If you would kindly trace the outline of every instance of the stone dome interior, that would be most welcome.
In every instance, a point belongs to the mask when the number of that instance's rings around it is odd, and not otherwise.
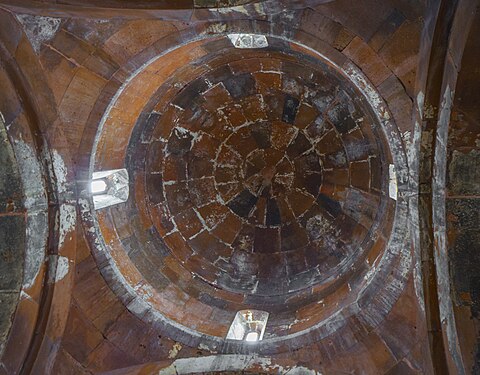
[[[478,65],[480,15],[478,0],[441,1],[377,0],[149,0],[0,0],[0,295],[0,374],[279,374],[477,374],[480,370],[478,251],[479,138]]]
[[[127,262],[143,280],[142,290],[149,289],[149,303],[163,315],[189,329],[223,339],[237,311],[250,308],[261,309],[270,313],[265,339],[306,331],[356,299],[359,291],[366,288],[365,275],[381,257],[388,242],[396,203],[389,197],[388,166],[391,161],[389,146],[378,119],[368,101],[349,79],[324,58],[307,53],[304,47],[270,37],[268,48],[244,50],[235,48],[227,37],[204,40],[193,49],[186,45],[189,62],[168,77],[155,73],[151,78],[151,90],[142,92],[144,70],[157,71],[169,54],[157,59],[130,81],[116,102],[133,90],[142,95],[146,104],[137,118],[124,122],[122,111],[110,113],[100,135],[99,146],[104,142],[117,143],[107,150],[97,148],[95,169],[112,168],[124,163],[133,182],[130,186],[130,200],[98,214],[99,230],[110,237],[110,226],[116,229],[115,264]],[[204,313],[198,316],[179,315],[178,310],[193,304]],[[172,304],[163,303],[173,291],[177,297]],[[127,136],[117,137],[122,119]],[[130,269],[120,264],[117,271],[126,274]],[[118,159],[112,149],[120,151]]]

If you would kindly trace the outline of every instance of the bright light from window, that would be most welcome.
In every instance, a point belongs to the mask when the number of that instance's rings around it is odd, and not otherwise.
[[[263,48],[268,47],[268,41],[265,35],[247,34],[228,34],[228,36],[235,48],[244,48],[248,49],[255,48]]]
[[[257,332],[250,332],[246,335],[245,340],[246,341],[251,342],[258,341],[259,335]]]
[[[269,314],[268,312],[257,310],[241,310],[237,312],[228,332],[226,338],[233,340],[240,340],[252,343],[262,341],[265,330]]]
[[[116,169],[114,170],[109,170],[97,171],[92,173],[92,178],[90,181],[89,190],[92,195],[94,206],[96,210],[125,202],[128,200],[129,192],[129,177],[127,169]]]
[[[397,200],[397,193],[398,191],[396,174],[395,167],[393,164],[389,164],[389,195],[391,199]]]
[[[107,185],[105,181],[103,180],[93,180],[91,183],[91,190],[92,194],[96,194],[105,192],[107,188]]]

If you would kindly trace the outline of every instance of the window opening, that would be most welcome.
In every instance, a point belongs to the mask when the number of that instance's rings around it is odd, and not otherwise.
[[[93,180],[91,183],[91,193],[94,194],[98,194],[105,193],[107,189],[107,183],[102,179],[98,180]]]
[[[235,48],[245,49],[249,49],[262,48],[268,47],[268,41],[265,35],[247,34],[228,34],[228,36]]]
[[[397,200],[397,194],[398,190],[396,173],[394,164],[390,164],[389,167],[389,195],[391,199]]]
[[[238,311],[231,325],[226,338],[234,340],[241,340],[253,343],[262,340],[265,330],[269,314],[268,312],[257,310],[242,310]]]
[[[129,189],[129,177],[126,169],[117,169],[115,170],[99,171],[93,173],[89,188],[92,195],[95,209],[100,209],[128,201]]]

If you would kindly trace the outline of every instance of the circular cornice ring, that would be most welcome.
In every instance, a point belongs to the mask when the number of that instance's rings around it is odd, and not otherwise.
[[[370,308],[359,309],[359,305],[367,305],[374,297],[366,285],[348,306],[316,324],[292,334],[266,339],[253,346],[240,342],[228,341],[213,335],[207,335],[182,325],[164,316],[143,299],[119,270],[113,255],[107,248],[106,240],[100,229],[96,213],[89,197],[85,196],[80,201],[82,208],[82,216],[92,250],[103,275],[112,289],[120,298],[130,311],[146,322],[163,327],[170,337],[191,346],[203,345],[214,351],[247,353],[253,351],[265,354],[297,348],[308,342],[317,341],[331,334],[346,324],[348,318],[355,315],[372,329],[380,321],[373,321],[369,316]],[[301,51],[325,62],[333,67],[361,92],[370,107],[380,126],[389,148],[397,179],[398,194],[393,225],[388,243],[380,260],[369,272],[364,273],[365,284],[377,288],[375,297],[382,298],[387,310],[380,313],[385,316],[402,291],[410,265],[409,244],[407,224],[407,202],[404,197],[408,194],[408,178],[406,157],[398,130],[384,101],[373,86],[359,69],[342,54],[325,44],[302,32],[298,32],[296,36],[301,42],[291,40],[281,37],[266,35],[270,38],[279,39]],[[103,127],[118,99],[131,81],[152,63],[166,55],[190,43],[186,43],[170,49],[143,63],[139,69],[129,77],[113,98],[99,126],[90,164],[90,174],[95,170],[96,149],[99,143]],[[206,40],[222,38],[217,35],[208,35],[190,42],[199,44]]]

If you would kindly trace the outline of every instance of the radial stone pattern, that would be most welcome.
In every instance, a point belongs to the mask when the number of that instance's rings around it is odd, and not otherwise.
[[[480,0],[456,1],[367,0],[355,1],[307,0],[0,0],[0,374],[303,374],[480,374],[480,168],[480,11]]]
[[[376,217],[380,203],[381,172],[377,161],[380,155],[372,133],[372,121],[341,87],[338,78],[326,72],[327,68],[279,56],[275,59],[259,58],[237,60],[222,65],[189,83],[169,104],[169,116],[160,116],[150,139],[159,140],[150,144],[147,169],[147,189],[152,206],[164,202],[170,224],[177,229],[174,235],[165,237],[166,246],[192,272],[210,284],[235,292],[268,296],[277,296],[306,288],[338,273],[338,267],[361,255],[363,242]],[[188,254],[176,254],[174,238],[179,234]],[[357,207],[354,202],[360,194],[368,204]],[[348,167],[349,160],[359,164],[351,173]],[[361,149],[348,146],[353,143],[362,143]],[[170,227],[162,225],[158,232],[169,231]],[[156,131],[169,132],[164,139]],[[337,199],[332,199],[330,193],[336,194]],[[346,191],[352,185],[356,190]]]
[[[157,82],[132,129],[124,159],[130,175],[132,200],[100,214],[99,224],[106,220],[116,227],[123,256],[116,254],[118,264],[130,264],[125,269],[136,269],[150,296],[149,303],[165,317],[191,330],[223,339],[236,312],[245,307],[271,312],[264,338],[284,336],[307,329],[350,303],[365,284],[366,265],[380,257],[387,242],[393,218],[394,202],[388,198],[387,174],[390,154],[379,124],[366,100],[348,80],[328,63],[296,46],[271,38],[269,48],[242,50],[233,48],[227,37],[202,44],[202,53],[189,52],[191,60]],[[178,313],[186,306],[193,312]],[[101,163],[111,163],[106,155]]]

